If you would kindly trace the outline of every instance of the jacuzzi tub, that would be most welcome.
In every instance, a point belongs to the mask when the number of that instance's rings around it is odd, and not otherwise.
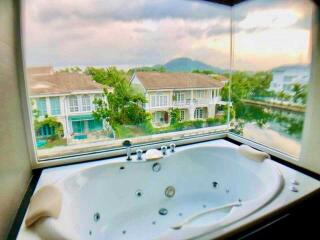
[[[192,239],[212,233],[241,220],[258,211],[275,199],[283,187],[284,181],[282,174],[275,165],[272,160],[256,161],[248,159],[239,154],[236,147],[209,146],[195,145],[167,156],[157,161],[136,161],[131,162],[119,161],[104,164],[99,166],[87,167],[59,179],[55,184],[62,192],[63,200],[61,213],[59,219],[49,218],[39,221],[33,229],[42,239],[136,239]],[[176,225],[180,225],[179,229],[174,229]]]

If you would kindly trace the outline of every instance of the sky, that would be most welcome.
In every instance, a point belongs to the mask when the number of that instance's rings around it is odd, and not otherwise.
[[[27,66],[51,65],[55,67],[80,66],[115,66],[126,69],[131,67],[162,64],[179,57],[188,57],[218,67],[228,69],[230,64],[230,27],[232,14],[234,34],[234,68],[241,70],[267,70],[273,67],[286,64],[308,63],[310,58],[309,53],[309,44],[312,4],[302,0],[273,0],[269,1],[255,0],[240,4],[233,8],[204,1],[186,0],[137,0],[133,1],[121,0],[79,0],[75,1],[65,0],[25,0],[23,15],[23,31],[25,58]]]

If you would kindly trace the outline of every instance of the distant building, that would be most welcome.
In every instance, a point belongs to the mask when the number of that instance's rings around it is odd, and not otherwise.
[[[303,85],[307,84],[310,78],[310,70],[309,66],[300,65],[296,65],[294,66],[280,67],[275,69],[272,71],[273,75],[273,78],[269,89],[275,91],[275,92],[279,92],[283,91],[291,96],[294,92],[292,91],[294,84],[298,83],[302,85]]]
[[[88,138],[93,135],[104,129],[103,121],[94,119],[92,115],[92,111],[95,107],[93,103],[94,98],[101,98],[103,93],[103,85],[95,82],[87,75],[79,73],[55,73],[52,67],[36,67],[27,69],[27,74],[29,91],[29,95],[32,101],[32,108],[37,110],[40,120],[45,118],[45,116],[52,116],[56,117],[58,121],[62,123],[64,136],[65,137],[70,140]],[[48,137],[54,132],[47,126],[42,127],[44,128],[38,130],[36,133],[37,138]]]
[[[170,123],[170,119],[169,112],[170,108],[176,108],[180,109],[180,116],[182,121],[198,119],[214,118],[216,114],[216,110],[217,106],[227,104],[221,100],[220,93],[226,79],[222,76],[217,77],[216,81],[212,76],[194,73],[170,73],[148,72],[136,72],[131,79],[131,84],[140,89],[144,94],[148,102],[145,106],[146,111],[152,114],[152,122],[155,127],[160,127]]]

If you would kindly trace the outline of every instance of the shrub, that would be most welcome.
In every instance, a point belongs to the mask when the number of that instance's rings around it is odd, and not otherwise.
[[[198,119],[198,120],[193,121],[193,125],[195,128],[199,128],[203,127],[204,123],[204,120],[202,120]]]
[[[214,126],[219,125],[219,119],[213,118],[208,118],[206,121],[207,126]]]

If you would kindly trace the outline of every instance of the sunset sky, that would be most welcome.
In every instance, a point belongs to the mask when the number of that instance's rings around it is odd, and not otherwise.
[[[24,5],[23,22],[25,55],[27,66],[42,65],[52,65],[56,67],[73,66],[117,66],[123,68],[146,65],[163,64],[174,58],[181,57],[187,57],[198,60],[217,67],[228,68],[229,64],[230,44],[230,24],[231,8],[202,1],[182,0],[137,0],[133,1],[117,0],[79,0],[75,1],[65,0],[27,0]],[[235,68],[242,70],[268,70],[276,66],[286,64],[309,63],[309,45],[312,5],[310,1],[278,0],[270,1],[254,0],[240,4],[232,9],[234,27],[235,59]]]

